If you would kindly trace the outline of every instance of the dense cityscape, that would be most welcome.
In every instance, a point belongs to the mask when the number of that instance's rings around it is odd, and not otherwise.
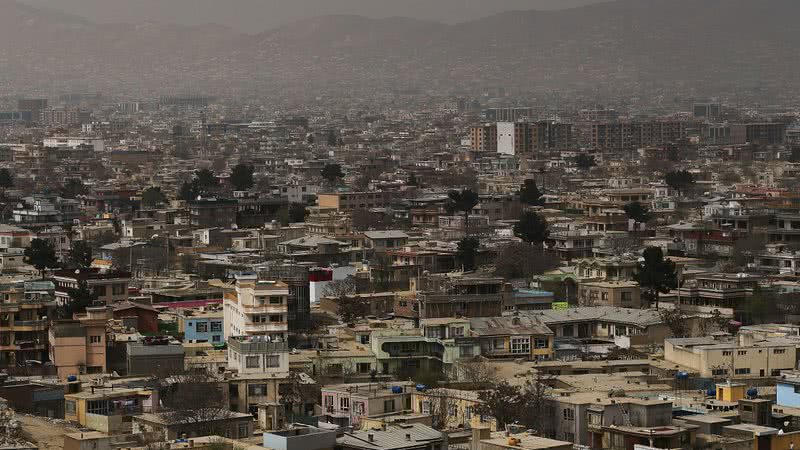
[[[683,23],[672,32],[657,24],[643,41],[623,39],[660,17],[667,21],[686,13],[684,0],[547,3],[547,11],[508,11],[461,23],[427,22],[422,10],[404,17],[317,16],[260,33],[253,48],[227,25],[95,22],[29,1],[0,3],[0,216],[0,450],[511,450],[792,449],[800,440],[800,125],[796,60],[767,65],[761,60],[797,47],[783,28],[791,13],[767,23],[755,2],[697,0],[698,17],[708,17],[722,3],[730,8],[695,37],[719,32],[720,40],[687,49]],[[735,39],[727,25],[750,17],[755,25]],[[596,16],[597,23],[568,33],[563,24],[585,24]],[[743,44],[749,33],[761,33],[760,41]],[[795,12],[797,4],[766,0]],[[725,49],[702,59],[714,45]]]

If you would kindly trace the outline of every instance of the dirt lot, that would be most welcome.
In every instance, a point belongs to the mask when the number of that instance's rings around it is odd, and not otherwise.
[[[23,432],[26,439],[38,445],[40,450],[63,450],[63,438],[65,434],[77,431],[76,429],[62,423],[54,423],[45,418],[18,414],[17,417],[23,424]]]

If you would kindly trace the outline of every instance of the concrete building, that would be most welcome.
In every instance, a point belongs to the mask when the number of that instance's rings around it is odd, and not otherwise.
[[[423,424],[415,423],[411,424],[394,424],[374,429],[348,432],[337,438],[337,448],[343,450],[442,450],[447,448],[447,436],[443,433]]]
[[[88,147],[97,152],[103,152],[105,148],[104,145],[104,141],[102,138],[88,137],[77,137],[55,136],[53,137],[45,137],[43,140],[43,145],[45,148],[58,149],[77,149],[81,147]]]
[[[738,336],[732,337],[726,334],[718,334],[706,337],[665,339],[664,344],[664,360],[689,369],[702,377],[717,378],[758,378],[779,376],[781,372],[797,369],[797,340],[793,339],[775,337],[766,339],[757,339],[752,333],[740,332]]]
[[[13,367],[28,361],[47,361],[47,332],[48,328],[47,319],[53,317],[56,305],[53,296],[53,284],[48,281],[33,281],[5,284],[0,284],[0,367]]]
[[[288,303],[289,289],[287,284],[277,281],[261,280],[255,275],[243,275],[237,278],[235,289],[224,293],[223,309],[225,337],[242,336],[269,336],[273,341],[277,340],[286,341],[288,337]]]
[[[221,344],[225,342],[224,333],[224,314],[220,311],[211,311],[195,312],[188,310],[178,316],[178,331],[184,333],[184,341],[207,342],[214,344]]]
[[[641,291],[638,283],[631,281],[601,281],[591,282],[580,282],[578,297],[580,306],[613,306],[629,308],[640,308],[644,306],[641,300]]]
[[[53,273],[53,278],[55,285],[55,300],[60,305],[64,305],[70,302],[69,289],[78,289],[80,282],[86,282],[89,287],[97,296],[97,302],[104,303],[110,305],[128,300],[128,288],[131,278],[129,272],[115,271],[104,272],[99,269],[84,269],[82,270],[58,270]]]
[[[377,417],[411,411],[411,395],[414,388],[414,383],[408,382],[397,382],[388,387],[373,383],[358,383],[324,386],[322,390],[322,420],[344,427],[351,426],[358,428],[362,421],[369,417]]]
[[[301,424],[291,424],[285,429],[278,431],[264,433],[263,438],[263,447],[276,450],[333,450],[336,446],[336,431],[332,429],[328,429]]]
[[[176,420],[167,415],[152,413],[141,414],[132,418],[132,430],[133,434],[148,433],[153,433],[167,440],[174,440],[180,438],[189,438],[206,436],[209,430],[213,430],[214,434],[229,437],[235,439],[251,438],[254,428],[253,416],[249,414],[233,412],[227,412],[204,421]]]
[[[49,331],[49,356],[57,370],[59,378],[64,379],[70,375],[106,373],[106,352],[107,342],[106,329],[108,321],[111,317],[111,311],[105,307],[88,307],[85,314],[79,315],[73,320],[60,320],[52,322]]]
[[[266,340],[267,336],[261,336],[251,337],[239,336],[228,338],[228,369],[236,371],[239,375],[250,374],[277,374],[284,376],[288,374],[289,369],[288,348],[285,340],[281,342],[271,342]]]

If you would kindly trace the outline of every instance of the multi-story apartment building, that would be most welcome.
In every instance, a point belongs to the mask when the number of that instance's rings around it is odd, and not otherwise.
[[[470,128],[470,141],[472,150],[478,152],[497,152],[497,124],[483,124],[479,126],[474,126]]]
[[[222,311],[204,311],[189,315],[185,313],[178,316],[178,328],[179,332],[183,332],[185,341],[203,341],[215,344],[221,344],[225,342],[224,335],[224,319]]]
[[[503,310],[505,284],[502,278],[468,278],[444,279],[430,278],[420,290],[418,294],[420,318],[467,317],[499,317]]]
[[[279,281],[261,280],[255,275],[243,275],[238,277],[235,288],[225,293],[223,304],[225,337],[229,338],[236,336],[268,336],[272,340],[286,341],[288,334],[288,306],[289,288],[287,284]]]
[[[376,383],[357,383],[325,386],[322,390],[322,416],[325,421],[345,427],[350,426],[357,427],[366,419],[370,417],[389,415],[395,413],[410,412],[412,408],[411,401],[414,384],[409,382],[399,382],[389,386],[382,386]]]
[[[106,328],[112,312],[105,307],[89,307],[84,314],[78,316],[72,320],[60,320],[52,322],[49,331],[49,354],[50,360],[56,367],[59,378],[63,379],[71,375],[86,374],[99,374],[107,372],[106,353],[107,341]]]
[[[52,317],[55,307],[55,302],[53,298],[53,284],[48,281],[33,281],[5,284],[0,285],[0,367],[15,366],[29,360],[42,361],[47,360],[47,332],[48,328],[47,319]]]
[[[549,121],[539,121],[535,122],[497,122],[497,141],[496,152],[512,155],[534,154],[539,152],[551,150],[562,150],[569,149],[573,143],[572,124]]]
[[[639,284],[633,281],[595,281],[593,282],[581,282],[579,286],[579,304],[583,306],[616,306],[630,308],[641,308],[643,305],[641,299],[641,292]]]
[[[640,148],[661,146],[679,141],[687,136],[687,123],[682,121],[658,121],[636,122],[620,122],[608,122],[592,123],[591,128],[591,147],[598,150],[622,152],[636,150]]]
[[[98,269],[84,269],[75,271],[71,270],[61,270],[54,272],[53,279],[55,286],[55,299],[59,305],[64,305],[70,302],[69,289],[78,289],[80,282],[86,282],[88,286],[98,296],[97,302],[110,305],[128,300],[128,289],[131,278],[130,273],[121,271],[102,271]]]
[[[384,208],[388,206],[395,198],[395,193],[388,191],[383,191],[379,192],[349,192],[327,193],[319,193],[317,197],[318,201],[318,205],[320,209],[329,209],[348,212],[355,209]]]

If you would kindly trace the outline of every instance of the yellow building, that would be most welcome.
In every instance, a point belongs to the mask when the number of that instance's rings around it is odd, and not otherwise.
[[[158,404],[158,397],[157,392],[149,389],[127,389],[123,388],[107,389],[92,388],[87,391],[68,394],[64,395],[65,407],[65,419],[77,423],[82,427],[106,433],[113,433],[130,432],[131,428],[130,416],[152,411]]]
[[[428,415],[432,417],[433,426],[439,429],[451,429],[485,427],[493,431],[496,431],[496,421],[490,417],[483,417],[474,411],[480,404],[477,391],[471,391],[455,389],[437,388],[412,393],[411,407],[413,413]]]

